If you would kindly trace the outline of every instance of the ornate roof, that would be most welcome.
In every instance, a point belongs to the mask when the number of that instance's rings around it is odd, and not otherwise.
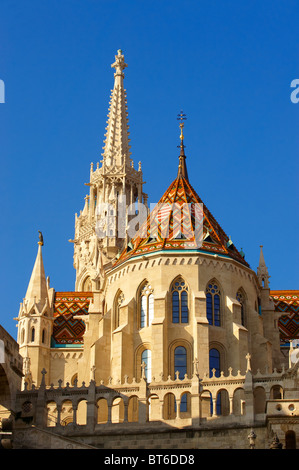
[[[56,292],[54,302],[54,321],[51,347],[58,347],[77,346],[83,344],[83,335],[85,331],[85,324],[83,320],[79,318],[74,318],[77,316],[81,316],[88,315],[89,304],[93,297],[93,292]]]
[[[193,250],[227,256],[236,260],[249,267],[244,258],[244,254],[238,251],[231,240],[225,233],[219,224],[197,194],[189,182],[186,164],[186,157],[184,153],[183,135],[181,132],[181,139],[178,174],[151,213],[127,246],[120,254],[115,264],[118,265],[130,258],[159,251],[188,250]]]

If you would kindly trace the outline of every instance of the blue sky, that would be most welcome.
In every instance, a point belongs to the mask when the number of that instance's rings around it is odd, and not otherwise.
[[[115,0],[2,0],[0,6],[0,78],[5,84],[5,103],[0,103],[0,186],[2,206],[0,239],[1,245],[1,304],[0,323],[16,338],[16,317],[27,287],[37,251],[38,229],[43,232],[45,242],[43,253],[46,272],[55,290],[74,290],[73,245],[67,241],[74,236],[74,214],[82,209],[89,179],[90,163],[101,159],[110,93],[113,83],[111,64],[118,49],[122,49],[129,67],[125,71],[133,159],[136,165],[141,160],[150,202],[157,202],[177,174],[179,131],[176,115],[182,110],[188,115],[184,133],[189,177],[192,185],[227,234],[231,236],[238,249],[242,247],[251,266],[256,271],[261,243],[269,270],[271,289],[298,289],[298,143],[299,105],[291,102],[291,81],[299,78],[298,1],[229,1],[173,0],[169,1]]]

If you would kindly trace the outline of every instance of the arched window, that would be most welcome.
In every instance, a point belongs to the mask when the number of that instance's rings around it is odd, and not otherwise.
[[[151,325],[154,315],[154,300],[153,291],[152,287],[148,284],[145,284],[140,293],[140,328],[143,328]]]
[[[243,290],[239,290],[236,295],[236,298],[241,305],[241,323],[244,327],[245,325],[245,297],[243,292],[241,291]]]
[[[77,385],[78,379],[78,375],[77,373],[73,375],[71,379],[71,384],[73,387],[76,383]]]
[[[187,353],[186,348],[182,346],[179,346],[175,348],[174,355],[174,373],[179,372],[179,379],[184,379],[185,375],[186,373],[187,375]]]
[[[188,296],[188,287],[183,279],[179,278],[174,281],[172,285],[172,323],[188,323],[189,319]]]
[[[33,327],[31,330],[31,342],[34,342],[35,338],[35,330]]]
[[[220,326],[220,290],[217,284],[213,281],[211,281],[208,285],[206,291],[206,304],[207,318],[210,325],[219,326]]]
[[[42,343],[45,344],[46,342],[46,331],[44,328],[42,331]]]
[[[180,404],[180,412],[187,412],[188,410],[188,392],[184,393],[181,397]]]
[[[210,377],[214,376],[213,375],[213,369],[215,369],[215,377],[220,377],[220,354],[218,350],[214,348],[211,348],[209,352],[209,363]]]
[[[145,377],[147,381],[147,382],[151,382],[151,350],[147,349],[143,351],[141,357],[141,364],[145,363]]]
[[[220,377],[220,355],[219,351],[215,348],[211,348],[209,352],[209,368],[210,376],[211,378],[215,372],[215,377]],[[217,396],[216,407],[216,411],[217,415],[221,415],[221,395],[220,392]],[[213,405],[212,398],[211,396],[211,415],[212,413]]]
[[[120,309],[124,301],[124,296],[123,292],[120,291],[117,296],[115,302],[115,328],[118,328],[121,322],[120,321]]]

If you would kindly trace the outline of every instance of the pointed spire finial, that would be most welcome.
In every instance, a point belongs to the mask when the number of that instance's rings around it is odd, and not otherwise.
[[[38,231],[39,235],[39,240],[38,245],[42,246],[44,245],[43,236],[41,231]]]
[[[177,120],[181,122],[179,124],[181,131],[180,138],[181,142],[179,148],[181,149],[180,151],[179,162],[178,177],[183,177],[188,180],[188,176],[186,164],[186,158],[184,150],[185,147],[184,142],[183,127],[184,129],[184,122],[187,118],[185,114],[184,114],[182,110],[179,115],[178,113]]]
[[[121,49],[120,50],[119,48],[118,53],[115,57],[115,61],[111,66],[111,67],[116,69],[115,76],[120,76],[124,77],[124,75],[123,70],[128,66],[124,61],[124,56]]]

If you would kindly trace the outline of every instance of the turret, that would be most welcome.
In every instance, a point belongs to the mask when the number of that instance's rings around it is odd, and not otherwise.
[[[260,248],[260,252],[259,265],[257,269],[257,276],[261,286],[268,289],[269,287],[269,281],[270,275],[269,277],[267,266],[266,267],[263,251],[263,245],[261,245]]]
[[[33,383],[37,385],[40,381],[40,372],[44,367],[49,371],[50,347],[53,319],[53,307],[54,289],[49,289],[49,278],[46,279],[42,253],[43,237],[40,231],[39,234],[38,251],[26,293],[25,297],[21,303],[18,317],[16,319],[18,322],[18,342],[20,346],[20,353],[24,359],[24,380],[29,386]]]
[[[279,315],[276,313],[272,297],[270,295],[269,280],[270,276],[265,261],[263,251],[263,247],[261,244],[260,249],[259,265],[257,269],[257,276],[261,287],[260,294],[260,304],[261,314],[263,321],[264,336],[268,339],[269,342],[267,346],[271,351],[272,362],[271,367],[279,367],[281,363],[280,336],[278,326],[278,319]]]

